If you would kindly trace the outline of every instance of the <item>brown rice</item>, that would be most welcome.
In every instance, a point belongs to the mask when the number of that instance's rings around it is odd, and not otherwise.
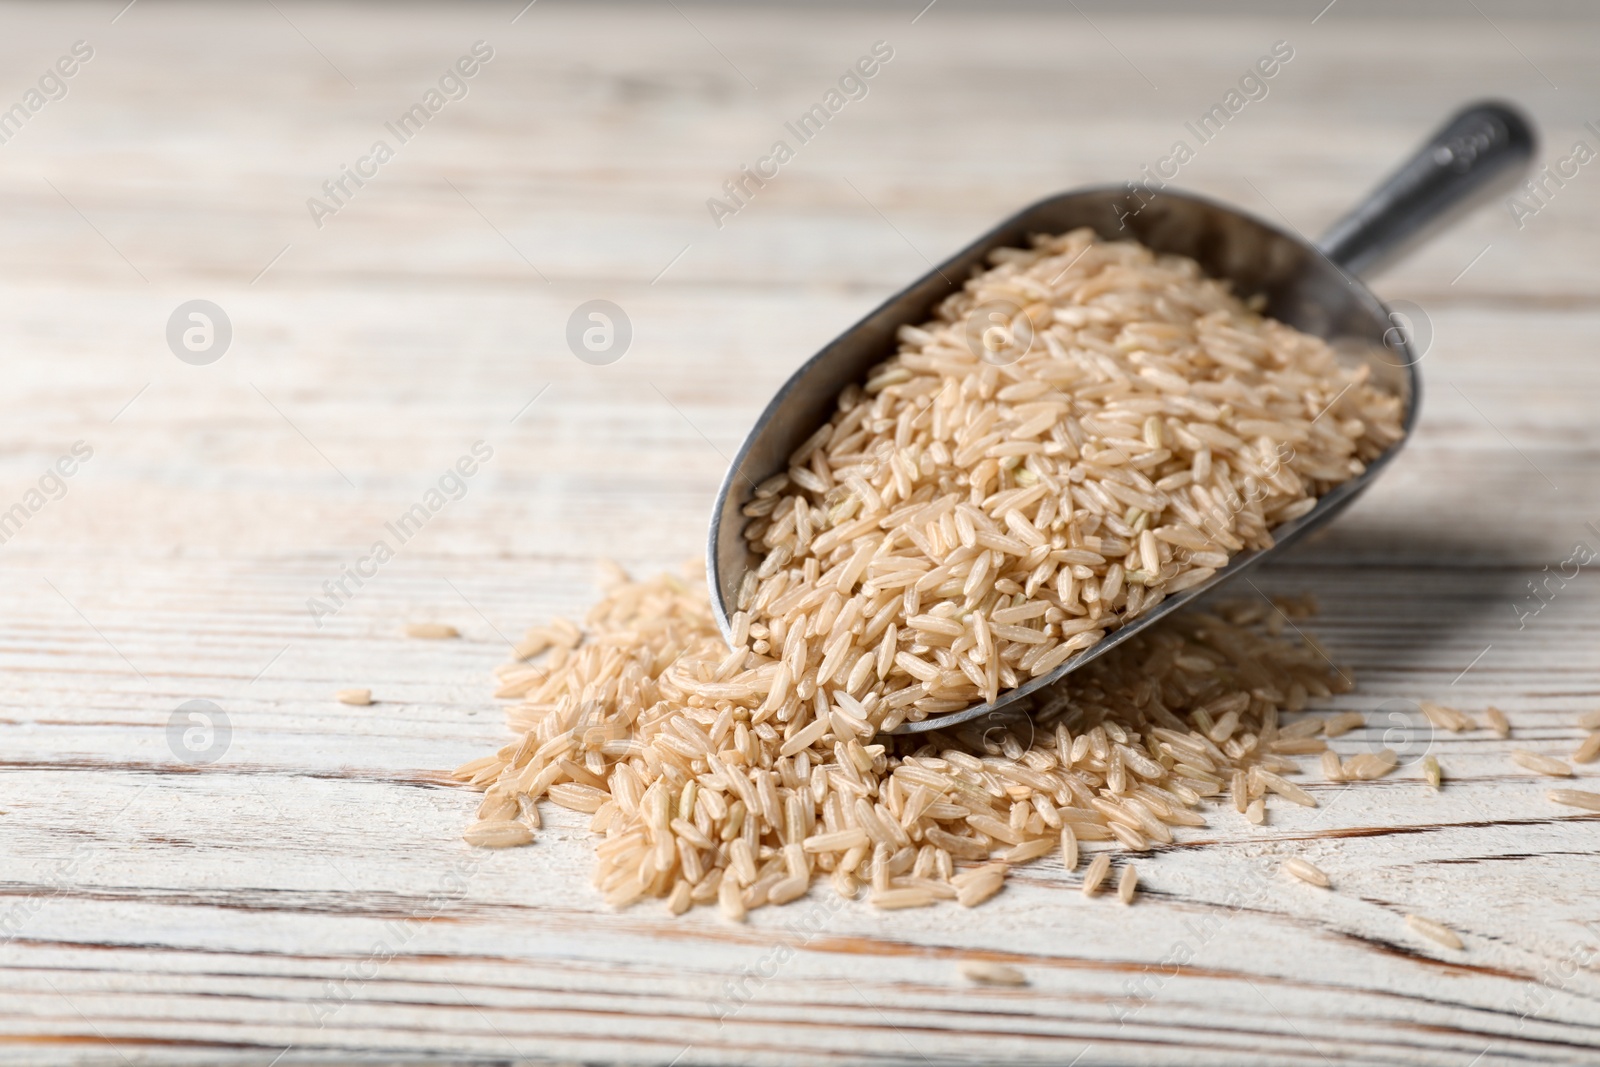
[[[1272,545],[1271,527],[1309,511],[1318,496],[1360,472],[1401,436],[1402,402],[1370,385],[1366,371],[1343,369],[1326,343],[1256,313],[1190,260],[1078,231],[992,254],[994,265],[940,305],[932,322],[900,329],[900,352],[839,395],[837,411],[745,505],[747,541],[761,565],[746,575],[734,627],[757,656],[786,668],[791,687],[775,707],[788,722],[818,688],[846,690],[883,729],[984,701],[1054,667],[1171,594],[1206,580],[1236,552]],[[984,333],[1000,350],[975,344],[970,329],[998,306],[1019,309]],[[1224,714],[1208,733],[1230,730]]]
[[[1543,755],[1524,750],[1514,750],[1510,755],[1511,760],[1525,769],[1541,774],[1558,777],[1571,777],[1574,773],[1571,767],[1562,761]]]
[[[1111,866],[1111,859],[1109,853],[1099,853],[1090,863],[1086,870],[1082,887],[1083,895],[1092,896],[1097,892],[1109,873]]]
[[[1127,905],[1133,901],[1138,882],[1138,875],[1134,865],[1130,864],[1123,868],[1119,878],[1117,892],[1120,903]]]
[[[412,638],[427,639],[451,639],[460,637],[459,631],[452,625],[440,623],[410,623],[405,626],[405,635]]]
[[[1283,870],[1299,880],[1309,884],[1325,888],[1331,885],[1328,876],[1318,867],[1305,859],[1297,857],[1291,857],[1283,862]]]
[[[1014,967],[996,962],[979,960],[968,960],[961,963],[960,970],[966,978],[978,984],[1013,987],[1026,986],[1029,982],[1023,972]]]
[[[1510,724],[1504,713],[1495,706],[1488,706],[1485,712],[1485,716],[1490,728],[1502,739],[1509,737],[1511,732]]]
[[[1588,763],[1600,758],[1600,730],[1589,734],[1572,754],[1571,759],[1577,763]]]
[[[1463,943],[1456,932],[1438,922],[1418,915],[1408,914],[1404,919],[1414,931],[1448,948],[1459,950],[1463,948]]]
[[[633,582],[616,570],[582,628],[564,620],[529,631],[498,681],[517,740],[456,770],[500,821],[543,798],[584,815],[599,838],[594,884],[612,906],[663,898],[673,912],[714,901],[728,918],[797,898],[818,878],[884,909],[982,901],[1001,889],[1008,867],[1055,851],[1074,868],[1078,841],[1107,841],[1140,852],[1174,841],[1173,827],[1205,825],[1195,809],[1233,783],[1235,804],[1257,825],[1266,819],[1266,795],[1313,807],[1313,795],[1285,777],[1324,746],[1314,726],[1280,730],[1280,718],[1354,684],[1292,621],[1315,610],[1308,597],[1224,605],[1174,616],[1079,670],[1057,704],[1014,731],[994,728],[895,738],[894,726],[963,708],[1048,671],[1170,595],[1207,579],[1239,552],[1272,545],[1272,527],[1299,516],[1400,439],[1403,404],[1336,360],[1327,344],[1260,315],[1189,261],[1079,231],[1001,252],[926,324],[900,330],[900,351],[838,397],[837,412],[746,505],[747,537],[760,562],[740,588],[731,649],[714,624],[702,576]],[[967,347],[963,324],[999,300],[1022,308],[984,346]],[[1345,778],[1377,777],[1395,766],[1392,754],[1354,758],[1340,769]],[[1095,893],[1111,866],[1104,851],[1089,863],[1083,890]],[[1026,332],[1037,340],[1026,352],[1007,345]]]
[[[1554,802],[1595,812],[1600,812],[1600,793],[1573,789],[1556,789],[1548,792],[1547,797]]]

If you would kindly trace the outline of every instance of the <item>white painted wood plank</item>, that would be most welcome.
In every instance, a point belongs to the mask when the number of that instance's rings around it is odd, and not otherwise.
[[[701,913],[673,921],[653,905],[610,914],[587,886],[591,846],[579,818],[555,811],[535,847],[485,855],[458,840],[475,801],[440,774],[505,739],[487,674],[526,624],[586,606],[597,553],[656,569],[695,554],[723,460],[788,369],[905,281],[1015,207],[1071,184],[1131,178],[1277,38],[1294,42],[1296,60],[1183,175],[1183,183],[1315,233],[1462,99],[1498,92],[1523,101],[1546,127],[1548,157],[1584,132],[1592,25],[1513,18],[1372,21],[1338,8],[1147,23],[1090,8],[1096,30],[1076,12],[864,9],[560,8],[373,9],[358,5],[170,6],[145,0],[112,24],[75,7],[10,5],[0,50],[9,70],[40,70],[76,38],[92,39],[97,57],[2,153],[6,243],[0,248],[1,498],[14,500],[80,438],[96,455],[0,552],[0,1040],[13,1063],[288,1063],[425,1058],[652,1063],[1006,1062],[1591,1062],[1596,1054],[1595,820],[1545,801],[1546,788],[1505,758],[1512,747],[1569,750],[1600,691],[1596,590],[1586,570],[1532,617],[1527,587],[1582,539],[1597,547],[1595,203],[1600,186],[1584,171],[1519,231],[1502,205],[1470,219],[1381,281],[1382,293],[1420,303],[1434,327],[1423,422],[1407,455],[1341,523],[1260,580],[1265,588],[1317,593],[1315,630],[1360,682],[1334,705],[1371,711],[1375,727],[1340,741],[1351,752],[1380,738],[1390,702],[1435,697],[1507,709],[1517,734],[1433,737],[1448,787],[1435,795],[1415,770],[1356,789],[1312,782],[1322,808],[1277,810],[1263,830],[1227,813],[1140,864],[1143,898],[1131,909],[1086,899],[1046,860],[980,910],[879,914],[816,890],[799,905],[734,928]],[[317,231],[303,200],[478,37],[497,48],[485,72],[350,205]],[[897,54],[860,100],[721,231],[703,201],[878,38]],[[495,458],[338,616],[317,629],[305,604],[479,438]],[[601,369],[573,360],[561,336],[572,306],[598,295],[624,304],[637,336],[625,360]],[[200,294],[229,309],[235,347],[209,368],[174,361],[161,336],[172,307]],[[199,769],[174,760],[165,729],[178,703],[215,700],[234,731],[225,757]],[[971,988],[958,971],[973,956],[1021,965],[1033,983],[1022,991]],[[1404,927],[1413,910],[1462,930],[1466,952],[1443,952]],[[1276,863],[1306,853],[1335,877],[1331,893],[1282,880]],[[398,634],[414,618],[454,622],[463,640],[417,643]],[[370,708],[333,702],[345,685],[371,686]]]

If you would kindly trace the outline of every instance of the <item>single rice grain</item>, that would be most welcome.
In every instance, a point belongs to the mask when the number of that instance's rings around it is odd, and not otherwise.
[[[880,909],[889,910],[923,907],[933,904],[936,899],[931,890],[921,887],[893,888],[877,890],[869,897],[869,903]]]
[[[447,639],[458,638],[461,633],[452,625],[440,623],[410,623],[405,626],[405,635],[410,638],[429,639]]]
[[[1064,825],[1061,832],[1060,839],[1064,868],[1070,872],[1077,868],[1079,860],[1079,849],[1077,835],[1071,826]]]
[[[1514,750],[1510,755],[1511,760],[1525,769],[1540,774],[1557,777],[1572,777],[1575,771],[1563,761],[1525,750]]]
[[[1463,948],[1463,943],[1458,934],[1449,928],[1431,919],[1409,913],[1405,918],[1406,923],[1416,932],[1448,948],[1459,950]]]
[[[746,908],[744,904],[742,891],[737,880],[731,877],[724,876],[719,884],[718,897],[719,908],[723,916],[731,921],[742,922],[746,919]]]
[[[1283,870],[1294,877],[1309,884],[1321,887],[1328,887],[1330,883],[1327,875],[1319,868],[1310,862],[1300,857],[1291,857],[1283,862]]]
[[[1326,737],[1335,738],[1341,736],[1355,729],[1366,726],[1364,713],[1349,711],[1330,716],[1324,723],[1324,733]]]
[[[1130,864],[1123,868],[1119,878],[1117,892],[1120,903],[1127,905],[1133,901],[1138,882],[1138,875],[1134,865]]]
[[[1028,980],[1022,971],[1012,966],[992,961],[978,960],[965,960],[960,965],[961,974],[969,980],[978,984],[995,986],[1018,987],[1028,985]]]
[[[1577,763],[1588,763],[1600,758],[1600,730],[1589,734],[1579,745],[1570,758]]]
[[[1554,802],[1565,805],[1581,808],[1589,811],[1600,812],[1600,793],[1573,789],[1556,789],[1548,792],[1547,797]]]
[[[1085,872],[1082,891],[1087,896],[1093,896],[1099,889],[1111,869],[1111,860],[1108,853],[1100,853],[1091,860]]]
[[[477,847],[490,848],[506,848],[530,844],[534,839],[534,832],[523,823],[509,820],[487,820],[477,822],[468,827],[462,836],[466,842]]]
[[[1474,728],[1474,721],[1458,709],[1430,701],[1421,701],[1419,706],[1424,715],[1433,726],[1458,732]]]
[[[1485,711],[1485,718],[1491,730],[1503,739],[1509,737],[1511,732],[1511,726],[1505,714],[1495,706],[1488,706]]]

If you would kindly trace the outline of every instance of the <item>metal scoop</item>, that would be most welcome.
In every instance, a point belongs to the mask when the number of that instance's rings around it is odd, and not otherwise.
[[[1240,552],[1210,580],[1171,596],[1048,673],[998,695],[997,700],[901,726],[896,733],[939,729],[997,714],[1030,714],[1065,696],[1058,684],[1063,677],[1333,518],[1374,480],[1408,439],[1417,417],[1420,387],[1410,323],[1384,306],[1354,275],[1375,269],[1468,205],[1515,182],[1532,156],[1536,139],[1531,124],[1520,112],[1505,103],[1485,102],[1462,109],[1317,243],[1233,208],[1193,194],[1131,183],[1087,188],[1054,196],[1017,213],[893,297],[814,355],[784,384],[762,413],[723,480],[714,509],[708,549],[708,577],[712,603],[725,637],[743,576],[756,561],[745,544],[743,508],[758,483],[787,468],[788,457],[833,413],[839,392],[895,352],[897,327],[927,321],[936,305],[957,289],[998,247],[1024,247],[1030,234],[1057,234],[1088,225],[1106,240],[1134,238],[1156,251],[1193,257],[1210,276],[1228,279],[1240,297],[1265,296],[1265,314],[1329,341],[1344,359],[1369,363],[1375,384],[1402,397],[1407,407],[1402,439],[1355,477],[1320,498],[1309,514],[1273,528],[1274,549]]]

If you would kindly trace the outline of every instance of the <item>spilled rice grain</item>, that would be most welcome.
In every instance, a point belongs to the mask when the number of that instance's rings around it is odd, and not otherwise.
[[[1548,791],[1547,796],[1551,801],[1561,804],[1580,808],[1589,811],[1600,812],[1600,793],[1573,789],[1556,789]]]
[[[974,983],[994,986],[1017,987],[1029,985],[1028,980],[1022,971],[1012,966],[991,961],[977,960],[966,960],[959,965],[963,976]]]
[[[1405,918],[1406,923],[1416,932],[1448,948],[1459,950],[1463,948],[1463,942],[1455,931],[1434,920],[1413,914],[1407,914]]]
[[[463,835],[464,840],[471,845],[488,848],[502,848],[519,846],[531,843],[534,838],[533,832],[524,823],[507,820],[486,820],[477,822],[467,828]]]
[[[1561,760],[1524,750],[1514,750],[1510,755],[1511,760],[1525,769],[1540,774],[1557,777],[1571,777],[1574,773],[1571,767]]]
[[[1272,638],[1245,606],[1223,603],[1206,613],[1180,613],[1081,669],[1082,691],[1034,722],[1031,740],[995,730],[888,738],[871,725],[883,702],[785,677],[784,661],[750,666],[750,654],[731,656],[712,620],[702,581],[666,575],[643,583],[616,578],[583,627],[547,627],[527,644],[541,646],[541,677],[508,713],[520,739],[457,770],[456,778],[486,792],[486,814],[531,825],[541,798],[583,815],[597,835],[596,886],[615,907],[654,897],[677,907],[715,904],[734,921],[752,909],[797,899],[820,878],[848,896],[867,884],[871,903],[884,908],[923,907],[947,900],[973,907],[1001,891],[1009,866],[1055,855],[1076,868],[1080,841],[1108,841],[1134,852],[1173,840],[1176,829],[1206,824],[1198,809],[1236,779],[1251,819],[1263,819],[1265,792],[1303,803],[1313,798],[1290,779],[1298,764],[1261,748],[1282,703],[1342,691],[1341,676],[1294,635]],[[1084,882],[1092,894],[1107,875],[1111,857],[1101,853]],[[809,696],[786,720],[782,701],[802,686]],[[1211,737],[1228,714],[1230,734],[1220,746]],[[1164,694],[1160,705],[1147,701],[1153,685]]]
[[[405,636],[412,638],[425,639],[448,639],[457,638],[461,635],[453,625],[438,623],[408,623],[404,629]]]
[[[1083,894],[1087,896],[1093,896],[1099,889],[1111,869],[1111,859],[1109,853],[1100,853],[1091,861],[1086,870],[1082,887]]]
[[[1299,880],[1320,887],[1327,887],[1331,884],[1328,877],[1319,867],[1300,857],[1292,857],[1284,861],[1282,868],[1285,872]]]
[[[1474,729],[1476,725],[1470,717],[1456,708],[1425,700],[1420,702],[1419,706],[1424,715],[1433,726],[1458,732]]]
[[[1503,739],[1508,738],[1511,733],[1511,726],[1505,714],[1495,706],[1488,706],[1485,712],[1485,718],[1491,730],[1499,737]]]
[[[1118,881],[1117,893],[1120,903],[1124,905],[1132,904],[1138,883],[1138,875],[1134,865],[1130,864],[1123,868]]]
[[[1324,723],[1324,735],[1330,738],[1337,738],[1357,728],[1363,728],[1366,724],[1364,713],[1353,711],[1346,711],[1329,717]]]

